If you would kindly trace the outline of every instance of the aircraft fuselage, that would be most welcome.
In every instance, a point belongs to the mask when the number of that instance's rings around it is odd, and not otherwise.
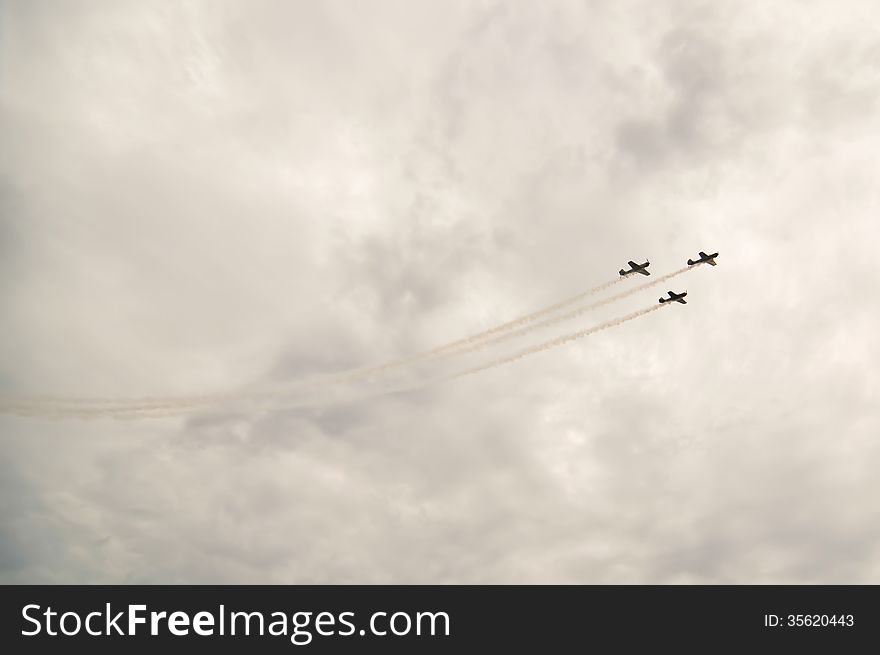
[[[717,265],[714,259],[719,256],[719,253],[717,252],[713,254],[707,254],[701,250],[699,253],[699,258],[696,260],[688,259],[687,263],[689,266],[693,266],[697,264],[707,263],[713,266]]]
[[[630,268],[629,270],[621,269],[620,268],[619,275],[624,277],[634,273],[638,273],[647,276],[651,273],[647,271],[647,267],[651,264],[648,260],[643,264],[638,264],[633,261],[628,262]]]
[[[668,297],[663,298],[662,296],[659,300],[659,303],[662,304],[674,301],[683,304],[688,304],[684,299],[685,296],[687,296],[687,292],[675,293],[670,290],[668,293]]]

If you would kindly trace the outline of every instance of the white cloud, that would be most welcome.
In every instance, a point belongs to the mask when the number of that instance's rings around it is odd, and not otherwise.
[[[406,355],[457,338],[603,282],[628,259],[648,256],[656,273],[676,268],[699,249],[720,249],[719,265],[680,278],[690,302],[522,362],[423,390],[310,408],[197,415],[187,420],[58,422],[2,417],[0,578],[11,581],[508,582],[878,582],[877,407],[876,215],[880,204],[876,2],[713,5],[635,0],[625,3],[370,3],[173,3],[93,2],[66,9],[40,2],[7,2],[0,8],[0,288],[4,333],[0,387],[4,392],[138,396],[224,391],[260,381],[281,383]],[[656,301],[655,289],[593,321]]]

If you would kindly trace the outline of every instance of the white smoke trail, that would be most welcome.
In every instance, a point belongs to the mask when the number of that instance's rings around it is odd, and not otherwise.
[[[532,313],[488,329],[484,331],[435,348],[426,352],[428,356],[440,354],[449,350],[454,350],[461,346],[469,345],[510,329],[529,323],[554,312],[614,286],[624,281],[626,277],[622,276],[603,284]]]
[[[655,286],[684,273],[691,267],[684,267],[659,277],[628,290],[555,317],[541,321],[513,331],[508,331],[485,340],[456,349],[444,354],[455,355],[478,351],[501,342],[522,336],[533,332],[580,316],[591,311],[635,294],[648,288]]]
[[[585,337],[645,315],[658,310],[669,304],[658,304],[652,306],[577,332],[567,334],[522,350],[507,356],[490,361],[486,363],[454,374],[443,379],[455,379],[514,362],[536,353],[548,350]]]
[[[348,370],[322,377],[315,381],[299,383],[280,389],[262,391],[258,390],[170,397],[154,396],[145,396],[129,398],[109,397],[91,397],[29,396],[7,399],[0,398],[0,413],[26,415],[22,413],[46,411],[49,407],[72,414],[94,414],[99,407],[105,415],[116,410],[125,412],[158,410],[182,407],[196,408],[246,399],[258,400],[296,391],[303,391],[370,376],[454,351],[464,345],[468,345],[518,326],[523,325],[619,284],[627,278],[621,276],[564,300],[468,337],[451,342],[420,353],[380,364]]]
[[[540,343],[507,356],[495,359],[480,365],[419,385],[410,384],[394,389],[386,388],[369,393],[356,394],[347,400],[357,400],[359,395],[364,398],[396,392],[409,391],[422,386],[427,386],[473,374],[514,362],[534,354],[551,349],[613,327],[658,310],[670,304],[657,304],[652,306],[594,326]],[[37,417],[53,420],[72,419],[81,419],[85,420],[97,418],[123,420],[133,420],[149,418],[175,418],[186,414],[200,407],[178,406],[136,407],[102,407],[34,408],[30,411],[24,407],[10,413],[20,416]],[[248,409],[267,410],[274,406],[288,409],[325,404],[327,400],[318,399],[296,398],[282,392],[258,398],[239,398],[234,402],[220,406],[212,403],[201,408],[237,411]]]
[[[525,335],[535,330],[579,316],[591,310],[611,303],[663,282],[681,274],[693,267],[683,267],[632,289],[551,319],[514,331],[510,329],[531,322],[619,283],[625,278],[621,277],[555,304],[476,334],[412,356],[373,366],[346,371],[317,380],[272,390],[163,397],[117,398],[99,398],[36,396],[0,399],[0,413],[19,416],[51,418],[130,418],[176,416],[193,410],[230,407],[290,399],[291,395],[342,382],[347,382],[426,359],[441,358],[483,349],[500,341]],[[592,328],[587,331],[524,350],[511,357],[518,358],[607,328],[662,307],[658,305],[650,309]],[[506,363],[512,359],[504,358],[497,364],[489,364],[452,376],[458,377]]]

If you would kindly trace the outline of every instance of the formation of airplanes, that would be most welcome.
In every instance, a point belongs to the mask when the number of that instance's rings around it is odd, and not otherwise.
[[[650,263],[647,259],[644,264],[638,264],[631,260],[627,262],[630,268],[628,270],[620,269],[619,275],[624,277],[637,273],[647,276],[651,274],[647,270]],[[700,264],[707,263],[713,266],[717,265],[715,259],[719,256],[718,252],[711,254],[700,251],[698,259],[694,260],[689,258],[687,261],[687,266],[694,266]],[[687,295],[687,291],[677,293],[669,290],[667,297],[661,297],[658,303],[663,304],[667,302],[677,302],[681,304],[688,304],[684,299]]]

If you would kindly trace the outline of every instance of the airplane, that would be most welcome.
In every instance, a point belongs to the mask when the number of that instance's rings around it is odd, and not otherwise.
[[[688,266],[691,266],[702,263],[708,263],[713,266],[717,265],[714,259],[719,256],[718,252],[708,256],[705,252],[701,251],[699,253],[700,258],[696,260],[688,259],[687,262]]]
[[[674,293],[672,290],[668,291],[669,297],[667,298],[660,298],[658,303],[662,304],[667,302],[676,301],[682,304],[688,304],[683,298],[687,295],[687,291],[679,293]]]
[[[647,259],[644,264],[638,264],[631,260],[627,262],[631,268],[628,270],[620,269],[619,274],[624,277],[633,273],[639,273],[646,276],[651,274],[646,270],[650,263]]]

